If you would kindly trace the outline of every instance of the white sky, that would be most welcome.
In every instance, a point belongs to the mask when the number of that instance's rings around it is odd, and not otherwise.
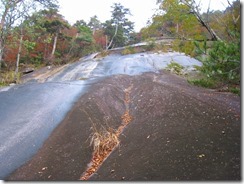
[[[97,15],[98,19],[102,22],[104,22],[111,19],[111,13],[112,9],[111,6],[115,3],[120,3],[123,7],[128,8],[133,16],[128,17],[131,21],[135,23],[135,31],[139,32],[141,28],[146,26],[147,21],[150,20],[155,11],[157,10],[159,5],[156,5],[156,0],[58,0],[60,7],[60,13],[64,16],[67,21],[72,24],[76,22],[76,20],[84,20],[88,22],[92,16]],[[211,9],[217,9],[224,10],[227,5],[227,0],[211,0]],[[209,0],[201,0],[204,10],[208,7]],[[230,0],[231,2],[234,0]]]

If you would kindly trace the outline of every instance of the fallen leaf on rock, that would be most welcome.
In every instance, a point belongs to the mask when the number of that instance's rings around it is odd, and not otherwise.
[[[205,157],[205,154],[202,154],[198,155],[199,158],[201,158]]]
[[[43,171],[47,169],[47,167],[43,167],[42,170]]]

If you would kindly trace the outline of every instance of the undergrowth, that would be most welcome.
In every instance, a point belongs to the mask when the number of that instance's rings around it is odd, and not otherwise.
[[[190,84],[206,88],[211,88],[215,87],[215,81],[214,81],[210,79],[188,79],[188,83],[190,83]]]
[[[135,54],[136,52],[135,48],[134,48],[130,46],[126,46],[125,48],[121,53],[122,55]]]
[[[18,75],[16,76],[14,71],[6,71],[8,72],[4,72],[0,73],[0,86],[6,86],[12,83],[19,83],[20,81],[21,75],[20,73],[16,74]]]
[[[171,63],[166,66],[168,67],[164,68],[169,71],[178,75],[183,75],[183,71],[184,67],[181,65],[173,61],[171,61]]]

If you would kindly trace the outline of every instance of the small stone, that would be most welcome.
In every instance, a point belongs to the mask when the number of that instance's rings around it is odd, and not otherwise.
[[[115,172],[115,170],[111,170],[110,172],[111,174]]]
[[[125,180],[125,177],[120,178],[123,180]]]

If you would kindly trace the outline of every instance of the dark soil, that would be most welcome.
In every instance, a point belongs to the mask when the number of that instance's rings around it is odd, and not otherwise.
[[[124,102],[124,90],[131,86],[129,110],[133,118],[132,122],[126,127],[119,138],[121,140],[120,144],[104,162],[100,168],[90,179],[103,181],[118,180],[137,180],[166,181],[205,180],[210,181],[241,180],[241,163],[240,159],[241,145],[240,97],[229,93],[222,93],[189,85],[186,80],[164,72],[158,74],[151,73],[135,76],[127,76],[123,75],[115,76],[105,79],[93,85],[85,95],[83,95],[66,117],[55,130],[39,151],[32,159],[9,176],[6,180],[20,181],[25,180],[39,181],[48,180],[78,180],[87,167],[92,157],[92,146],[90,146],[90,139],[95,126],[98,131],[109,128],[117,129],[122,123],[121,117],[124,113],[126,108]]]

